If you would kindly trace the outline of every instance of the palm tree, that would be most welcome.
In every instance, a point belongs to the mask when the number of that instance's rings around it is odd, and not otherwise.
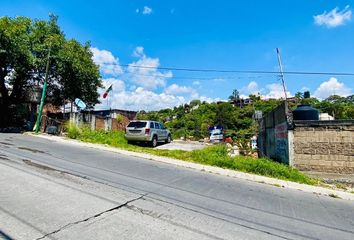
[[[240,99],[239,92],[237,89],[234,89],[232,93],[233,94],[229,96],[229,99],[232,101],[236,101]]]

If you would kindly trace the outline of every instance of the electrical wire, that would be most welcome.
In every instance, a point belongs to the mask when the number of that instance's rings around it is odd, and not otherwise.
[[[191,77],[175,76],[170,77],[174,79],[199,80],[208,80],[227,79],[257,79],[265,77],[263,76],[226,76],[204,77]],[[150,74],[152,75],[141,74],[137,74],[127,73],[122,75],[130,75],[144,77],[156,77],[167,78],[171,78],[169,77],[161,76]]]
[[[260,74],[279,74],[279,72],[277,71],[252,70],[233,70],[211,69],[200,69],[188,68],[166,67],[160,67],[144,66],[138,65],[124,64],[111,63],[105,65],[115,65],[123,67],[128,67],[146,69],[150,69],[167,70],[176,71],[197,72],[204,72],[211,73],[209,72],[218,73],[239,73]],[[289,75],[321,75],[342,76],[354,76],[354,73],[346,72],[320,72],[298,71],[285,71],[282,73]]]

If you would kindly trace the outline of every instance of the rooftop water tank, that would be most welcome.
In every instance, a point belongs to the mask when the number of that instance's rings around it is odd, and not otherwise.
[[[296,120],[319,120],[319,110],[318,110],[314,108],[309,105],[298,105],[296,109],[293,112],[293,119]]]

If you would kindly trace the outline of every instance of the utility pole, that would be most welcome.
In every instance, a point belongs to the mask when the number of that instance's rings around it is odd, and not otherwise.
[[[285,101],[287,101],[287,96],[285,83],[283,69],[281,59],[280,52],[279,48],[276,48],[277,53],[277,57],[280,70],[280,74],[282,82],[283,89],[285,97]]]
[[[37,117],[35,128],[35,132],[38,133],[39,131],[42,114],[44,103],[45,98],[46,94],[47,84],[48,75],[49,67],[50,57],[51,47],[49,47],[47,63],[46,68],[45,79],[43,87],[41,99],[39,111]]]
[[[277,52],[277,57],[279,65],[280,70],[280,74],[282,82],[283,89],[285,97],[285,113],[287,121],[288,127],[292,128],[293,126],[293,116],[291,110],[289,109],[287,95],[286,91],[286,87],[284,77],[283,69],[281,61],[280,51],[279,48],[276,48]]]

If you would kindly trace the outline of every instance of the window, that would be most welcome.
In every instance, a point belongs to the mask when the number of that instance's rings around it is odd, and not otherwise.
[[[155,122],[155,125],[156,129],[161,129],[161,127],[159,123]]]
[[[150,122],[150,128],[155,128],[154,122]]]
[[[130,122],[128,126],[129,127],[138,128],[142,128],[146,127],[147,123],[148,122],[141,122],[138,121],[134,122]]]

